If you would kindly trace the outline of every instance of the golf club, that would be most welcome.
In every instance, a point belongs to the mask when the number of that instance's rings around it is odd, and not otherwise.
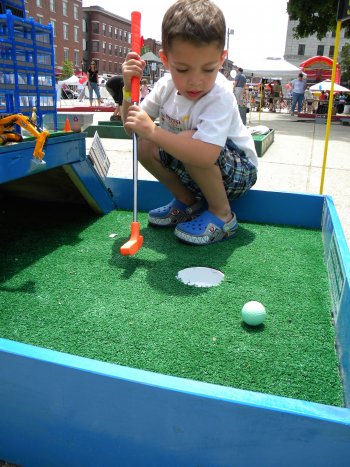
[[[133,147],[133,221],[131,224],[131,233],[130,238],[120,249],[120,253],[125,256],[130,255],[134,255],[141,247],[143,243],[143,236],[140,235],[140,225],[137,219],[137,213],[138,209],[137,205],[138,191],[138,145],[137,136],[134,131],[132,135]],[[141,50],[141,43],[140,30],[141,16],[140,12],[131,12],[131,50],[140,54]],[[140,81],[138,77],[133,77],[131,84],[131,100],[133,105],[137,105],[139,103]]]

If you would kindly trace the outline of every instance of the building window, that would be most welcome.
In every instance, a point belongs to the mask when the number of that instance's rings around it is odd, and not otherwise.
[[[102,52],[105,53],[106,53],[106,42],[103,42],[102,45]]]
[[[50,24],[52,25],[53,31],[53,36],[56,37],[56,20],[52,19],[50,19]]]
[[[108,47],[109,51],[109,55],[112,55],[112,45],[110,42]]]
[[[127,49],[128,48],[124,47],[124,59],[127,55]]]
[[[120,28],[119,30],[119,40],[122,41],[123,36],[123,32]]]
[[[39,24],[43,24],[43,16],[42,15],[38,15],[37,17],[37,21]]]
[[[67,1],[63,1],[62,4],[62,10],[63,16],[67,17],[68,15],[68,3]]]
[[[56,10],[56,0],[50,0],[50,10],[51,12],[55,12]]]
[[[118,39],[118,30],[116,27],[114,31],[115,39]]]
[[[331,45],[329,48],[329,57],[333,57],[334,55],[334,45]]]
[[[92,46],[91,51],[94,52],[99,52],[99,41],[92,41]]]
[[[79,28],[76,26],[74,26],[74,42],[79,42]]]
[[[82,43],[83,47],[83,51],[87,51],[88,50],[87,47],[87,40],[83,38]]]
[[[109,26],[109,36],[112,37],[113,37],[113,30],[112,26]]]
[[[84,33],[88,32],[88,25],[86,20],[84,18],[82,21],[82,29]]]
[[[108,62],[108,72],[111,73],[112,73],[112,62]]]
[[[36,0],[36,6],[40,8],[42,8],[43,4],[42,6],[42,0]]]
[[[103,24],[102,27],[102,32],[103,36],[106,36],[106,24]]]
[[[317,55],[319,56],[323,56],[324,54],[324,45],[318,45],[317,48]]]
[[[63,23],[63,38],[64,40],[68,40],[68,33],[69,27],[67,23]]]
[[[298,55],[305,55],[305,44],[299,44],[298,47]]]
[[[65,48],[64,49],[64,61],[68,61],[69,57],[69,49]]]
[[[128,42],[128,32],[126,31],[124,31],[124,41],[127,42]]]
[[[77,20],[79,19],[79,9],[78,5],[74,5],[74,19]]]
[[[79,67],[79,51],[75,50],[74,53],[74,65],[75,67]]]
[[[92,32],[95,34],[99,34],[99,22],[94,22],[93,20],[92,25]]]
[[[114,56],[116,56],[117,58],[118,54],[118,46],[115,45],[114,50]]]
[[[105,72],[106,72],[106,62],[107,61],[103,60],[102,65],[102,71]]]
[[[123,55],[123,51],[122,46],[119,46],[119,56],[122,57]]]

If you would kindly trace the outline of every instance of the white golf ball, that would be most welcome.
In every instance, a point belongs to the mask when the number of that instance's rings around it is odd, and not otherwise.
[[[241,312],[242,320],[247,324],[251,326],[257,326],[263,323],[266,317],[266,310],[263,304],[259,302],[255,301],[249,301],[243,306]]]

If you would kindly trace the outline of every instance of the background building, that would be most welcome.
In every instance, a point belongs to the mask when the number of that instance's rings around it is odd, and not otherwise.
[[[284,59],[296,66],[310,58],[318,55],[333,58],[334,54],[335,40],[335,32],[328,32],[326,36],[322,40],[318,40],[315,35],[304,38],[296,39],[293,36],[293,28],[295,28],[299,21],[288,20],[288,24],[285,47]],[[338,58],[342,48],[347,42],[350,43],[350,39],[345,39],[344,34],[344,29],[341,30],[339,46]]]
[[[57,74],[59,74],[64,60],[68,60],[72,62],[76,71],[81,67],[82,55],[82,23],[83,17],[82,0],[25,0],[26,17],[32,17],[36,22],[46,25],[52,23],[54,34],[55,65]]]
[[[131,21],[111,13],[98,6],[82,7],[82,0],[25,0],[26,17],[32,17],[37,22],[46,25],[50,23],[54,26],[55,60],[56,72],[59,76],[64,61],[68,60],[72,62],[76,73],[86,71],[91,60],[95,61],[100,73],[117,74],[121,72],[121,65],[130,48],[130,35]]]
[[[85,73],[88,68],[91,60],[95,61],[100,74],[121,74],[121,66],[126,56],[130,49],[131,35],[131,21],[111,13],[98,6],[83,7],[83,35],[82,48],[83,52],[82,59],[82,68]]]

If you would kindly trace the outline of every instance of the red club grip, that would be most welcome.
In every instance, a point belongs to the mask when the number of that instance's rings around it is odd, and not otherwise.
[[[141,21],[141,13],[136,11],[131,13],[131,50],[139,54],[141,53],[141,37],[140,33]],[[131,81],[131,99],[132,103],[139,102],[140,86],[140,82],[139,78],[135,76]]]

